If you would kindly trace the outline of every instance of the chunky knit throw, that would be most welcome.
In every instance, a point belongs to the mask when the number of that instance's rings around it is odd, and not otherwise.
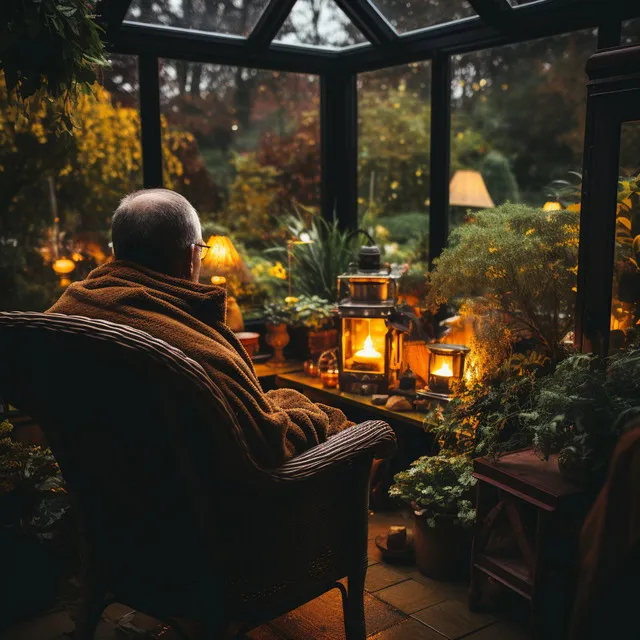
[[[108,320],[142,330],[182,350],[186,355],[202,365],[210,377],[225,395],[243,430],[249,447],[257,462],[267,468],[274,468],[297,454],[318,444],[351,424],[340,410],[313,402],[295,390],[285,389],[263,392],[251,361],[243,346],[225,323],[226,307],[226,291],[221,287],[196,283],[160,274],[130,262],[114,261],[101,266],[92,271],[85,280],[71,284],[48,312]],[[222,428],[217,423],[210,428]]]

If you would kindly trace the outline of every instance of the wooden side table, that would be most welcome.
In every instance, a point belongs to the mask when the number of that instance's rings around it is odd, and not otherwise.
[[[474,460],[474,475],[478,481],[477,487],[476,526],[472,548],[469,605],[472,610],[479,610],[482,598],[482,581],[489,577],[528,600],[530,607],[531,631],[533,638],[565,638],[572,610],[578,566],[578,542],[580,529],[587,511],[587,499],[579,489],[562,479],[554,456],[547,462],[541,460],[530,448],[506,455],[494,462],[484,457]]]

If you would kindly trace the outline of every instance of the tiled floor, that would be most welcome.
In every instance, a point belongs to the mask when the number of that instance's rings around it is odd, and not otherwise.
[[[372,640],[516,640],[525,640],[526,633],[504,620],[499,620],[492,615],[470,613],[466,603],[466,586],[462,584],[440,583],[425,577],[412,565],[387,564],[381,561],[380,552],[375,545],[375,537],[387,531],[390,525],[406,524],[409,529],[412,525],[406,513],[379,513],[371,516],[369,532],[369,567],[366,584],[365,609],[368,637]],[[340,593],[334,589],[321,597],[247,634],[245,640],[344,640],[344,632]],[[176,640],[178,635],[159,625],[158,621],[119,605],[113,605],[104,612],[95,640],[122,640],[126,638]],[[68,640],[73,629],[73,623],[68,612],[63,609],[48,613],[36,619],[13,627],[0,634],[0,640]]]

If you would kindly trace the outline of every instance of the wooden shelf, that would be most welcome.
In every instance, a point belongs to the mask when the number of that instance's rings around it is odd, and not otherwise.
[[[503,584],[514,590],[527,599],[531,599],[533,591],[533,583],[524,561],[515,558],[497,557],[485,554],[477,554],[474,560],[474,566],[481,571]]]

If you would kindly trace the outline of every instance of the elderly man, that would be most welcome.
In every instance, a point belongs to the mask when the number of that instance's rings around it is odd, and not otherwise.
[[[287,389],[263,392],[248,354],[225,323],[226,293],[223,288],[199,283],[202,250],[206,250],[197,213],[185,198],[170,190],[152,189],[135,192],[125,197],[112,217],[112,237],[115,260],[93,270],[84,281],[73,283],[47,312],[82,316],[112,321],[142,330],[182,350],[187,356],[200,363],[225,395],[245,434],[249,446],[257,461],[266,467],[274,467],[350,425],[343,413],[335,408],[313,403],[299,392]]]

